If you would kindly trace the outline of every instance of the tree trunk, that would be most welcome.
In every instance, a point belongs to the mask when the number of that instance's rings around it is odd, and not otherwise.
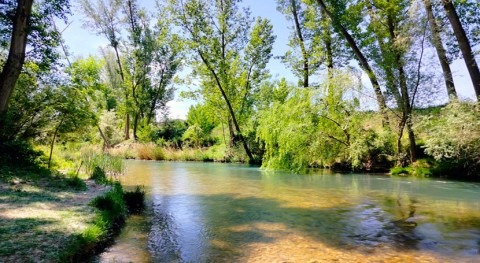
[[[52,154],[53,152],[54,145],[58,132],[58,131],[60,127],[63,123],[65,116],[64,114],[60,122],[55,129],[53,137],[51,142],[50,149],[48,164],[48,169],[50,169],[51,165]]]
[[[240,127],[236,119],[235,113],[228,97],[225,91],[217,74],[213,69],[208,61],[202,52],[198,51],[200,57],[205,65],[208,69],[213,75],[216,83],[227,105],[232,121],[237,132],[240,140],[249,159],[249,162],[253,162],[255,161],[253,155],[250,150],[243,135],[242,135]]]
[[[458,97],[456,92],[452,74],[446,52],[441,39],[440,35],[440,31],[433,12],[432,6],[430,0],[423,0],[428,18],[428,21],[431,29],[432,35],[432,41],[437,53],[439,60],[442,69],[447,91],[449,97],[457,98]]]
[[[137,134],[138,124],[139,114],[140,113],[136,112],[134,118],[133,134],[133,137],[136,142],[138,139]]]
[[[480,72],[472,50],[470,44],[469,40],[461,23],[452,1],[450,0],[442,0],[443,5],[449,21],[452,27],[453,31],[458,43],[467,67],[475,92],[477,99],[480,95]]]
[[[125,128],[124,133],[125,131],[124,138],[126,140],[130,139],[129,133],[130,121],[127,104],[128,106],[128,98],[129,100],[128,92],[129,91],[125,90],[125,100],[126,98],[125,104],[126,106],[125,111],[126,109],[125,118]],[[118,46],[115,44],[111,46],[115,49],[114,50],[116,55],[117,64],[119,68],[119,73],[121,77],[122,81],[122,86],[125,85],[125,79],[121,62],[118,50]]]
[[[160,81],[158,85],[157,90],[151,103],[149,111],[147,115],[147,125],[151,123],[151,119],[156,115],[154,113],[157,102],[158,101],[160,96],[160,92],[162,88],[164,76],[164,69],[161,70]]]
[[[366,72],[370,80],[375,93],[380,112],[383,116],[384,120],[384,126],[389,126],[389,121],[385,99],[383,95],[377,78],[368,61],[362,52],[359,48],[352,36],[348,33],[347,29],[337,20],[327,8],[325,4],[322,0],[317,0],[317,2],[321,8],[326,14],[340,33],[344,37],[354,53],[359,63],[361,68]]]
[[[234,126],[231,118],[228,118],[229,137],[229,148],[232,150],[235,144],[235,137]]]
[[[393,44],[397,41],[396,34],[396,27],[393,15],[387,15],[387,25],[391,42],[393,54],[393,63],[396,67],[398,72],[400,88],[401,100],[401,104],[402,114],[402,118],[400,122],[400,127],[399,144],[403,133],[403,129],[407,126],[409,141],[410,162],[413,163],[416,159],[415,153],[416,145],[414,132],[412,126],[412,106],[410,100],[406,75],[404,68],[404,63],[402,59],[402,55],[399,50],[395,48]]]
[[[326,57],[328,74],[329,78],[333,77],[332,76],[332,72],[334,67],[333,59],[332,38],[331,36],[330,25],[328,22],[328,17],[324,10],[322,8],[322,20],[324,24],[326,27],[324,31],[324,36],[326,53]]]
[[[296,34],[298,39],[302,54],[303,62],[303,87],[309,87],[309,61],[307,52],[304,41],[303,35],[301,30],[301,26],[299,20],[297,9],[297,4],[296,0],[290,0],[291,8],[294,22],[295,26]]]
[[[7,111],[8,102],[22,69],[25,59],[25,52],[27,43],[27,39],[29,30],[28,29],[31,15],[33,0],[18,0],[16,10],[13,19],[13,25],[8,56],[0,74],[0,117]]]

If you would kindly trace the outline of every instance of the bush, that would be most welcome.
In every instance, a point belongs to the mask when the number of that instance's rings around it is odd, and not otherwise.
[[[394,167],[390,169],[390,174],[394,176],[402,176],[402,175],[404,176],[409,174],[409,169],[405,167]]]
[[[407,175],[412,176],[424,178],[429,177],[433,175],[432,167],[428,160],[422,159],[420,159],[418,160],[407,167],[395,167],[390,170],[390,174],[396,176],[403,176]]]
[[[428,132],[424,146],[426,154],[434,158],[438,164],[434,170],[437,175],[445,175],[455,177],[469,177],[478,176],[480,171],[480,104],[475,104],[452,102],[440,111],[438,116],[431,115],[421,122],[420,128]]]
[[[139,186],[137,186],[135,190],[136,191],[128,191],[124,192],[123,196],[127,209],[129,213],[138,213],[143,211],[145,207],[145,191]]]
[[[100,167],[96,166],[93,171],[89,179],[94,180],[96,183],[101,184],[105,183],[108,181],[105,173]]]
[[[13,164],[17,166],[20,165],[25,166],[34,166],[38,165],[40,161],[39,157],[42,157],[42,152],[34,150],[30,144],[24,141],[18,140],[12,141],[4,141],[0,142],[0,165]]]
[[[92,199],[91,205],[101,210],[103,216],[106,222],[110,222],[115,224],[123,222],[126,216],[127,211],[123,197],[123,191],[122,186],[117,181],[113,186],[112,190],[111,190],[104,195],[97,197],[93,200]]]

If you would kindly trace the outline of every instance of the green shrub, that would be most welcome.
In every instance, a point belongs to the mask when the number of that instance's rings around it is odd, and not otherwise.
[[[424,141],[425,153],[434,158],[437,164],[434,168],[435,175],[445,175],[455,177],[478,177],[480,170],[480,104],[474,103],[468,103],[452,102],[444,108],[442,108],[439,116],[430,116],[424,119],[418,129],[425,130],[428,134]]]
[[[91,205],[97,208],[101,211],[102,215],[105,219],[105,221],[115,223],[119,223],[123,222],[125,218],[127,213],[127,209],[124,202],[123,197],[123,191],[122,187],[119,182],[115,182],[112,189],[104,195],[97,197],[93,200],[92,199]]]
[[[89,179],[94,180],[96,183],[101,184],[105,183],[108,181],[105,173],[100,167],[96,166],[93,171]]]
[[[39,164],[40,159],[38,158],[42,156],[42,152],[34,150],[30,144],[24,141],[18,140],[10,141],[6,140],[0,142],[0,165],[5,165],[10,164],[26,166],[35,166]],[[0,140],[4,140],[1,137]]]
[[[409,173],[409,169],[405,167],[394,167],[390,169],[390,174],[394,176],[408,175]]]
[[[95,198],[90,204],[100,210],[91,225],[79,234],[72,236],[66,248],[59,256],[58,261],[61,262],[87,262],[90,257],[105,247],[109,240],[112,238],[112,234],[116,232],[125,219],[127,211],[123,197],[123,190],[121,185],[117,182],[112,187],[112,189],[103,195]]]
[[[144,210],[145,206],[145,191],[139,186],[137,186],[134,191],[125,191],[123,195],[123,198],[125,202],[125,204],[129,213],[138,213]]]

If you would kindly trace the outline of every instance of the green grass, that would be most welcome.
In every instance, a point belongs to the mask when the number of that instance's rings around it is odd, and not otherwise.
[[[123,196],[123,188],[118,182],[113,184],[112,189],[103,195],[97,197],[90,202],[90,205],[97,209],[96,215],[88,227],[81,232],[72,236],[65,250],[60,254],[58,258],[60,262],[64,262],[81,261],[86,260],[107,245],[111,241],[112,237],[123,223],[127,215],[127,210]]]

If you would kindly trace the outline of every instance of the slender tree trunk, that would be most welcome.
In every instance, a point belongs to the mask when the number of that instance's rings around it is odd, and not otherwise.
[[[309,60],[307,51],[305,45],[298,14],[297,9],[297,4],[296,0],[290,0],[290,3],[294,22],[295,26],[296,34],[298,39],[302,54],[303,60],[303,84],[304,88],[309,87]]]
[[[328,21],[328,17],[324,10],[322,8],[322,20],[326,28],[325,27],[324,33],[324,37],[326,53],[326,57],[328,74],[329,78],[331,78],[333,69],[334,68],[333,57],[332,38],[330,28],[330,24]]]
[[[398,72],[400,87],[401,98],[401,102],[402,116],[400,123],[400,133],[398,141],[400,143],[403,133],[403,129],[407,126],[409,141],[410,162],[413,163],[416,159],[415,153],[416,147],[415,137],[414,132],[412,126],[412,106],[410,103],[410,99],[406,75],[404,68],[404,63],[401,52],[393,45],[397,40],[396,31],[396,27],[393,16],[389,15],[387,17],[387,25],[392,46],[393,56],[394,60],[393,61],[394,66],[396,66]]]
[[[399,91],[398,86],[395,82],[396,78],[394,72],[393,65],[392,61],[387,59],[391,57],[391,51],[388,44],[386,44],[384,39],[377,30],[374,26],[373,30],[379,46],[382,58],[382,67],[384,71],[386,84],[386,88],[391,92],[394,98],[398,108],[402,109],[402,99]],[[377,16],[371,4],[367,4],[367,8],[370,13],[370,18],[374,23],[378,23]]]
[[[138,139],[137,134],[138,124],[139,114],[140,113],[136,112],[134,118],[133,134],[133,137],[136,142]]]
[[[480,71],[477,63],[474,56],[469,40],[461,23],[455,8],[453,4],[452,0],[442,0],[443,5],[449,21],[452,27],[453,31],[458,43],[467,67],[477,98],[477,100],[480,96]]]
[[[103,150],[107,149],[111,147],[110,143],[108,139],[104,134],[102,130],[98,124],[96,124],[98,130],[104,142],[103,149]]]
[[[157,90],[154,96],[154,100],[151,102],[149,111],[147,115],[147,124],[150,124],[151,122],[152,117],[154,117],[155,116],[154,111],[155,111],[155,107],[159,98],[161,89],[162,89],[164,74],[164,69],[161,70],[160,82],[158,85]]]
[[[128,111],[128,106],[127,108],[129,96],[127,90],[125,90],[125,102],[126,106],[125,121],[124,139],[126,140],[130,139],[129,131],[130,123],[130,119]],[[123,68],[121,62],[118,50],[118,45],[114,44],[116,45],[112,45],[112,46],[114,49],[116,56],[117,64],[119,68],[119,72],[122,80],[122,86],[125,85],[125,77],[123,72]]]
[[[27,42],[28,31],[32,9],[33,0],[18,0],[16,10],[13,19],[13,25],[8,56],[0,74],[0,118],[4,115],[7,109],[9,99],[15,86],[22,69],[25,59],[25,53]],[[3,129],[3,124],[0,122],[0,130]]]
[[[250,150],[246,141],[241,132],[241,130],[236,118],[235,113],[228,97],[216,72],[215,72],[206,58],[202,52],[198,51],[198,53],[203,62],[208,69],[212,74],[214,77],[216,83],[227,105],[232,121],[237,132],[240,140],[249,159],[249,162],[253,162],[255,161],[253,155]]]
[[[65,118],[65,115],[63,115],[61,120],[60,122],[55,129],[53,137],[51,142],[50,149],[48,164],[48,168],[49,170],[51,166],[51,162],[53,151],[54,145],[58,132],[59,129],[61,125],[62,125]]]
[[[423,0],[428,18],[428,21],[431,29],[432,35],[432,41],[437,53],[442,70],[448,95],[450,97],[457,98],[457,94],[455,88],[453,80],[453,76],[451,71],[449,62],[440,35],[440,31],[433,12],[432,6],[430,0]]]
[[[235,137],[234,126],[231,118],[228,118],[229,137],[229,148],[233,148],[235,144]]]
[[[327,15],[340,33],[345,39],[351,48],[355,55],[359,63],[361,68],[366,72],[370,80],[375,93],[378,106],[380,111],[383,116],[384,120],[384,126],[389,126],[389,121],[385,99],[380,88],[378,80],[367,59],[359,48],[352,36],[348,32],[346,28],[338,20],[337,22],[335,18],[332,14],[327,8],[325,4],[322,0],[317,0],[317,2],[321,8]]]

